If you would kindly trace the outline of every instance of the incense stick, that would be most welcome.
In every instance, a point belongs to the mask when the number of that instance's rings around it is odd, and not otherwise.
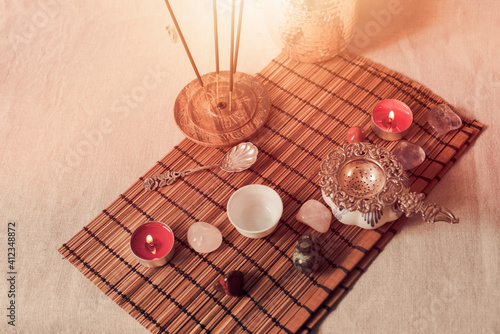
[[[234,31],[235,9],[235,0],[232,0],[231,22],[231,27],[230,48],[230,80],[229,101],[229,109],[231,112],[232,97],[233,87],[234,65]]]
[[[201,86],[204,87],[204,84],[199,73],[193,58],[188,47],[181,30],[168,0],[164,0],[166,4],[177,31],[184,47],[192,66],[199,81]]]
[[[237,32],[236,43],[234,61],[234,72],[236,72],[237,66],[240,39],[241,31],[242,17],[244,4],[244,0],[240,0],[239,16]]]
[[[219,56],[218,35],[218,30],[216,0],[213,0],[213,12],[214,30],[214,34],[215,52],[216,72],[217,90],[216,95],[217,93],[217,100],[219,97],[219,75],[220,71],[219,66]]]
[[[204,94],[209,104],[209,108],[214,108],[210,99],[208,95],[207,90],[200,75],[196,65],[189,49],[183,35],[172,9],[168,0],[164,0],[166,4],[177,31],[193,68],[200,84],[204,92]]]

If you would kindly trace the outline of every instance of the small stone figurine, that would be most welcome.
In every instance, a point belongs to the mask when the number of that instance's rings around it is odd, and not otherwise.
[[[312,234],[303,234],[298,240],[295,247],[293,255],[293,263],[295,268],[300,272],[304,273],[309,274],[317,270],[322,261],[321,250],[321,244],[319,238]]]

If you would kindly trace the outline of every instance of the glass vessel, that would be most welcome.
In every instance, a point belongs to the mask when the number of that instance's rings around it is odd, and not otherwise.
[[[281,45],[283,49],[291,58],[301,62],[314,63],[330,59],[346,48],[353,36],[357,17],[357,0],[266,0],[263,5],[270,34]]]

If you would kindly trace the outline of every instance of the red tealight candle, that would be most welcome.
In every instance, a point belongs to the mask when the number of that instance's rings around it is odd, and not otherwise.
[[[148,222],[138,227],[133,233],[130,240],[130,246],[133,253],[141,264],[148,267],[157,267],[165,265],[172,257],[174,253],[174,246],[175,242],[174,235],[169,226],[160,222]]]
[[[411,109],[401,101],[389,99],[391,100],[384,100],[378,103],[374,108],[372,112],[371,123],[373,131],[381,138],[387,140],[397,140],[402,139],[409,129],[413,120],[413,115]]]

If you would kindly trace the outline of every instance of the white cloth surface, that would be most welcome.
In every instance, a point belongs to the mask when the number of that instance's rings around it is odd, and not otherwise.
[[[148,1],[0,0],[0,231],[1,276],[0,283],[1,333],[148,333],[143,327],[96,287],[58,253],[58,249],[184,137],[173,122],[173,104],[179,91],[195,77],[180,41],[175,43],[164,28],[171,23],[164,1]],[[496,0],[471,1],[459,0],[360,0],[360,16],[350,49],[420,82],[458,108],[464,116],[477,119],[487,126],[478,139],[450,170],[427,199],[451,209],[462,221],[457,225],[428,225],[413,217],[388,245],[340,303],[314,331],[321,333],[500,333],[500,295],[499,152],[500,100],[500,3]],[[214,71],[210,2],[172,0],[172,4],[201,74]],[[254,75],[280,52],[266,28],[259,1],[246,1],[238,70]],[[8,326],[7,222],[16,222],[16,327]],[[229,56],[228,31],[221,38],[221,69],[227,69]],[[229,1],[221,1],[220,26],[229,26]]]

